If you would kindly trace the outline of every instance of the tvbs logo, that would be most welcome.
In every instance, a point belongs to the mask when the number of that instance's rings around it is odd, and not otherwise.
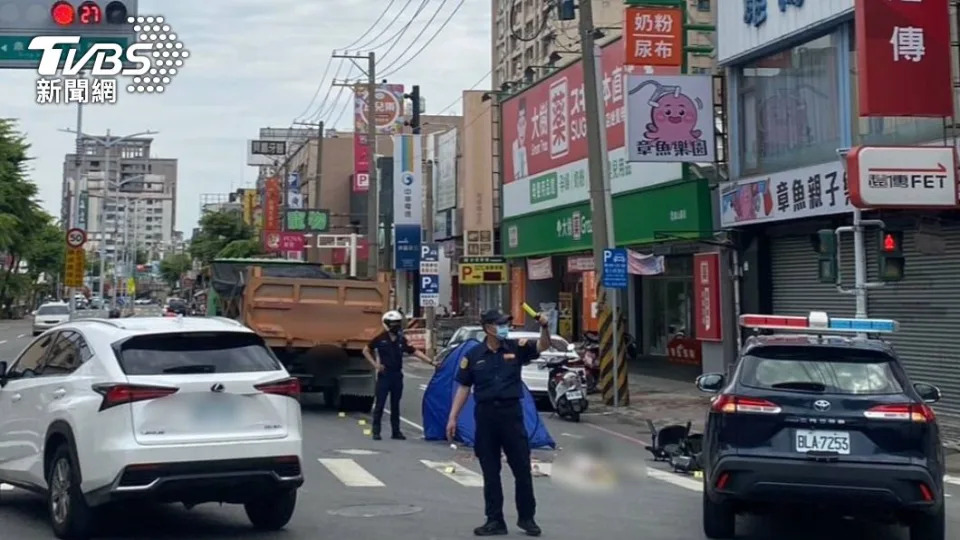
[[[154,44],[133,44],[126,48],[114,43],[94,43],[83,55],[78,55],[78,49],[74,48],[63,49],[63,46],[78,46],[81,40],[80,36],[40,36],[33,39],[28,46],[29,50],[43,50],[38,69],[38,75],[50,77],[60,74],[67,76],[76,76],[86,69],[94,77],[111,76],[140,76],[149,73],[152,63],[151,52],[154,48]],[[125,62],[137,66],[127,68],[123,67]]]
[[[162,93],[190,55],[163,17],[141,17],[127,18],[136,39],[135,43],[124,45],[76,36],[37,36],[30,41],[28,49],[42,52],[38,68],[37,103],[112,103],[116,102],[117,76],[129,77],[126,90],[131,93]]]

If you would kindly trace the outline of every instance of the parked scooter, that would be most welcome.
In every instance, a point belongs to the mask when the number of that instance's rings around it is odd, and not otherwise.
[[[549,369],[548,380],[548,396],[555,411],[561,418],[575,422],[579,422],[581,413],[587,410],[588,402],[583,381],[579,372],[568,368],[569,358],[560,356],[549,358],[539,365],[539,369]]]
[[[700,456],[702,452],[703,440],[703,434],[690,432],[692,425],[689,421],[686,425],[676,424],[665,426],[658,430],[649,418],[647,421],[653,443],[645,448],[654,455],[654,461],[664,461],[669,463],[675,472],[689,473],[702,469],[700,462]]]
[[[589,393],[595,393],[599,390],[597,389],[600,371],[600,338],[598,333],[590,331],[584,333],[583,340],[580,345],[580,354],[584,367],[587,391]]]

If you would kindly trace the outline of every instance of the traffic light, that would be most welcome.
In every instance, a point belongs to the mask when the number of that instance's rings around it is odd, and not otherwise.
[[[880,230],[879,242],[878,273],[880,280],[885,282],[900,281],[904,278],[905,264],[905,260],[902,249],[903,237],[903,231]]]
[[[576,16],[575,12],[576,8],[575,4],[575,0],[559,0],[558,5],[558,19],[562,21],[574,20]]]
[[[824,229],[817,232],[818,272],[818,280],[822,283],[837,284],[837,249],[836,234],[833,229]]]
[[[420,89],[419,85],[413,85],[409,97],[412,103],[412,108],[411,119],[409,123],[412,129],[414,134],[419,134],[421,126],[421,102]]]
[[[80,3],[75,7],[73,3],[67,0],[58,0],[52,4],[50,12],[52,22],[60,28],[73,26],[92,27],[100,25],[123,25],[128,24],[128,17],[136,14],[135,3],[130,1],[115,0],[107,2],[99,2],[91,0],[87,0]]]

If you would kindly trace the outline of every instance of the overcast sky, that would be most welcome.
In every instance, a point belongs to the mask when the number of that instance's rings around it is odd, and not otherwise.
[[[350,110],[340,113],[348,103],[346,90],[335,104],[339,89],[326,92],[341,62],[335,60],[313,105],[304,113],[315,94],[333,49],[340,49],[361,37],[392,0],[140,0],[141,15],[163,15],[191,54],[184,67],[162,95],[134,95],[121,90],[116,104],[84,107],[84,131],[91,134],[125,135],[146,130],[155,130],[154,157],[179,158],[178,218],[175,227],[189,235],[198,220],[201,193],[226,193],[255,181],[256,168],[246,166],[246,139],[255,138],[260,127],[289,127],[296,118],[315,122],[320,117],[342,129],[351,129]],[[463,89],[488,87],[490,63],[490,2],[454,0],[394,0],[379,25],[358,44],[371,46],[381,58],[379,73],[387,73],[411,57],[437,31],[444,20],[462,4],[444,30],[419,56],[387,79],[392,83],[419,84],[431,115],[455,103],[445,114],[461,114],[461,104],[457,101]],[[57,130],[76,127],[76,105],[36,105],[36,74],[27,70],[9,70],[0,80],[0,117],[18,118],[33,147],[32,179],[38,184],[45,209],[59,218],[63,157],[74,148],[73,136]],[[392,51],[390,38],[412,20]],[[438,14],[406,54],[400,55],[440,9]],[[349,63],[344,63],[338,77],[348,76]],[[326,96],[325,110],[317,112]]]

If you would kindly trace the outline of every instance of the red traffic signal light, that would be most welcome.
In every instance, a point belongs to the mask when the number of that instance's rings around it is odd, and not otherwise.
[[[898,247],[896,239],[893,234],[889,233],[885,233],[883,240],[883,250],[886,252],[893,252],[897,251]]]
[[[60,26],[68,26],[74,23],[76,16],[73,6],[68,2],[61,0],[54,4],[51,9],[51,16],[54,23]]]

